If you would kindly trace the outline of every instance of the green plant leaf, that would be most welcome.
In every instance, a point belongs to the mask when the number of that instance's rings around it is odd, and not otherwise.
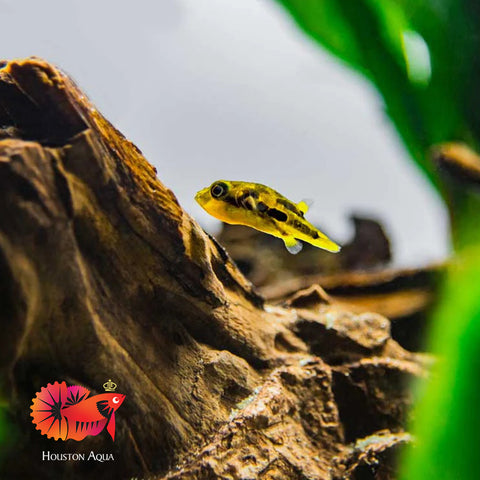
[[[9,425],[8,418],[8,404],[0,398],[0,466],[4,459],[4,455],[8,448],[9,441],[8,429]]]
[[[475,74],[480,72],[480,36],[477,31],[480,14],[479,2],[454,0],[278,0],[292,15],[298,24],[308,35],[346,63],[365,76],[373,83],[384,98],[386,109],[412,157],[438,190],[442,190],[436,173],[427,156],[430,147],[438,143],[455,140],[468,142],[473,148],[479,145],[480,125],[480,93],[473,79]]]
[[[467,0],[277,0],[290,12],[300,27],[312,38],[372,82],[383,97],[388,114],[414,160],[448,204],[451,219],[452,235],[458,254],[450,266],[436,312],[432,319],[434,328],[430,338],[430,349],[440,357],[430,382],[419,386],[419,400],[412,429],[417,437],[417,446],[406,451],[400,477],[404,480],[446,479],[476,480],[480,478],[478,451],[480,443],[480,354],[480,244],[480,193],[455,179],[442,177],[429,157],[431,146],[450,141],[463,142],[478,152],[480,144],[480,54],[480,2]]]
[[[480,478],[480,463],[478,459],[478,451],[480,443],[480,416],[478,409],[480,402],[480,358],[479,354],[480,334],[480,247],[465,250],[450,266],[436,314],[434,326],[430,339],[430,348],[437,354],[439,359],[433,371],[431,380],[425,385],[420,385],[419,401],[415,410],[414,430],[418,439],[414,448],[409,449],[404,457],[401,479],[407,480],[434,479],[447,479],[476,480]]]

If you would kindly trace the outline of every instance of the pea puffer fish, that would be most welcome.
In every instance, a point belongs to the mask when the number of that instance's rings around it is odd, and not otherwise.
[[[245,225],[282,239],[288,251],[293,254],[299,253],[303,246],[302,241],[331,252],[338,252],[340,247],[303,217],[310,207],[305,200],[296,204],[271,188],[261,184],[238,181],[219,180],[198,192],[195,197],[196,201],[212,216],[229,224]]]

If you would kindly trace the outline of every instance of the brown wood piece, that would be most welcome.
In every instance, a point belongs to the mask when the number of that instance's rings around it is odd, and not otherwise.
[[[389,336],[389,320],[376,314],[357,314],[342,308],[333,310],[284,308],[270,305],[243,276],[224,249],[181,208],[173,192],[160,182],[153,168],[134,145],[116,130],[63,72],[39,58],[3,62],[0,71],[0,321],[0,369],[7,381],[6,392],[18,430],[19,442],[4,466],[3,478],[71,478],[312,479],[355,478],[356,468],[369,468],[367,459],[406,440],[387,432],[403,430],[412,396],[405,381],[425,374],[423,359],[402,349]],[[94,393],[101,393],[103,383],[111,378],[127,398],[116,414],[116,442],[105,433],[80,441],[52,441],[35,430],[30,417],[30,405],[36,391],[53,381],[84,385]],[[42,462],[41,453],[48,450],[56,453],[96,451],[115,454],[113,462]],[[359,440],[379,431],[387,437],[359,444]]]

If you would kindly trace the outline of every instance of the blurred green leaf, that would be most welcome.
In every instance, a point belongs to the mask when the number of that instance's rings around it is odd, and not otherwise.
[[[8,404],[0,398],[0,466],[4,459],[4,455],[7,449],[9,436],[8,433]]]
[[[10,406],[9,402],[7,398],[6,375],[2,372],[0,375],[0,468],[14,446],[15,441],[18,439],[18,426],[12,422]]]
[[[386,109],[411,155],[439,191],[444,194],[443,188],[435,170],[428,158],[428,151],[431,146],[446,141],[464,141],[474,148],[480,146],[480,92],[475,81],[480,74],[480,37],[478,28],[480,24],[480,2],[462,0],[278,0],[292,15],[300,27],[316,41],[356,70],[364,75],[373,83],[384,98]]]
[[[477,458],[480,441],[480,357],[478,353],[480,339],[480,193],[465,184],[441,177],[428,155],[431,146],[450,141],[464,142],[478,152],[480,144],[480,24],[480,0],[277,0],[290,12],[300,27],[317,42],[369,79],[382,95],[389,115],[412,157],[446,201],[450,212],[453,240],[458,253],[456,259],[450,266],[433,321],[434,328],[430,340],[430,348],[440,359],[429,382],[419,386],[419,403],[415,411],[414,431],[418,438],[416,447],[406,451],[401,476],[403,480],[448,479],[480,480],[480,463]]]
[[[480,476],[480,463],[478,459],[480,440],[480,416],[478,409],[480,402],[480,357],[478,353],[480,342],[480,247],[464,250],[450,266],[435,318],[435,323],[430,339],[430,349],[438,355],[439,359],[428,385],[420,385],[419,401],[415,411],[415,432],[418,438],[415,447],[407,451],[404,459],[401,478],[405,480],[444,479],[478,480]]]

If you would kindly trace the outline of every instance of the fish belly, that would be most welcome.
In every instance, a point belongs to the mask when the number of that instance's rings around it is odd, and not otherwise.
[[[79,441],[84,439],[87,436],[93,436],[97,435],[104,429],[108,419],[104,418],[102,420],[90,421],[79,421],[74,418],[67,418],[67,432],[66,439],[71,439]]]
[[[63,408],[61,412],[67,422],[67,438],[78,440],[81,440],[89,435],[96,435],[102,431],[107,422],[107,418],[100,414],[97,408],[96,401],[98,396],[94,396],[89,398],[74,405]]]

